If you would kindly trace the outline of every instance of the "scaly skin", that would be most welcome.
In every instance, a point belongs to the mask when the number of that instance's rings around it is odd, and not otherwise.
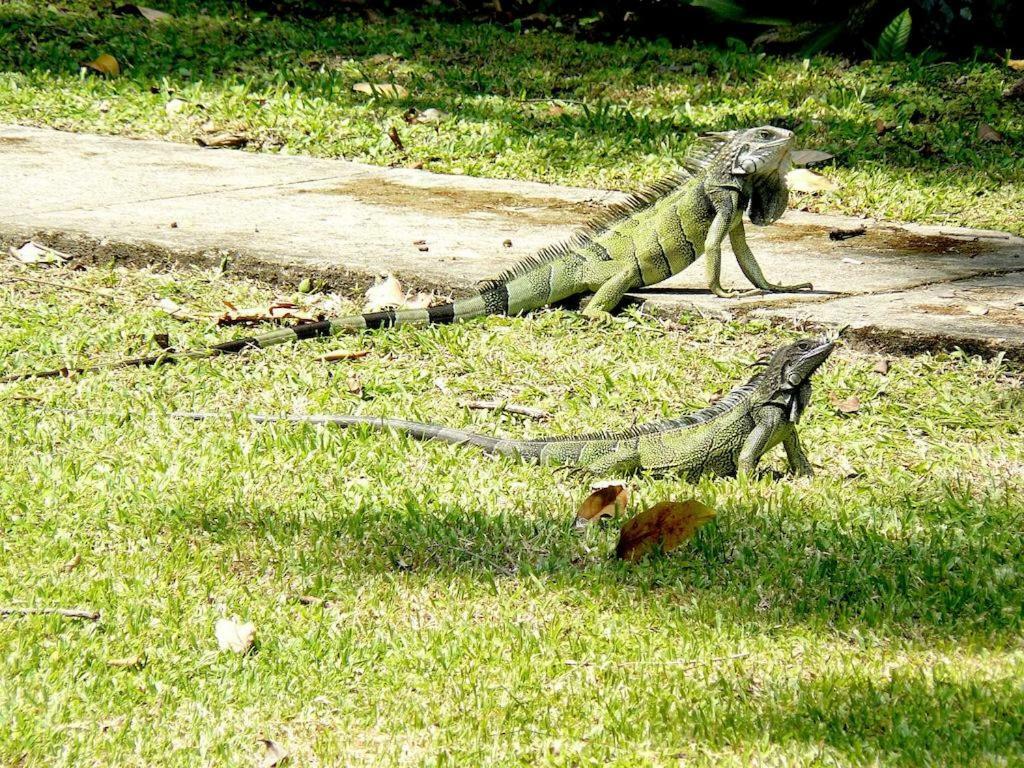
[[[745,240],[743,213],[756,225],[767,225],[784,214],[789,193],[784,183],[794,135],[788,130],[768,126],[709,136],[702,145],[704,151],[691,154],[681,170],[615,207],[564,243],[548,247],[492,281],[487,281],[474,296],[431,308],[368,313],[303,324],[257,336],[229,341],[198,350],[175,351],[103,365],[7,376],[1,382],[36,376],[58,376],[99,368],[150,365],[185,357],[200,358],[367,328],[408,324],[448,323],[491,314],[522,314],[581,294],[593,294],[582,313],[589,318],[605,322],[628,291],[656,284],[678,273],[705,254],[708,288],[721,298],[736,295],[721,286],[721,246],[727,237],[743,273],[759,291],[787,291],[811,288],[810,284],[780,285],[767,281]]]
[[[812,475],[812,469],[797,436],[796,425],[811,396],[811,376],[828,357],[835,345],[830,339],[807,339],[779,348],[765,364],[766,368],[714,405],[694,413],[641,426],[619,433],[602,433],[532,440],[503,440],[456,429],[406,420],[360,416],[250,416],[256,422],[285,421],[349,426],[364,425],[378,429],[398,431],[419,439],[474,445],[486,451],[575,468],[600,476],[622,475],[642,471],[680,474],[692,483],[706,472],[724,476],[754,473],[765,452],[782,443],[792,472],[798,475]],[[217,416],[209,413],[176,413],[181,418],[204,419]]]

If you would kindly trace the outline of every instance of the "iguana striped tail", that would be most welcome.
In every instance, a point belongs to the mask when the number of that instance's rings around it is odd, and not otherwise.
[[[492,285],[473,296],[424,309],[401,309],[351,315],[277,329],[264,334],[221,342],[199,350],[165,350],[158,354],[131,358],[88,366],[65,368],[9,375],[0,378],[0,384],[35,378],[67,377],[76,374],[119,368],[153,366],[183,359],[201,359],[226,354],[238,353],[251,348],[263,348],[307,339],[330,336],[352,331],[400,325],[418,325],[441,324],[492,314],[504,314],[508,312],[508,290],[505,285]]]

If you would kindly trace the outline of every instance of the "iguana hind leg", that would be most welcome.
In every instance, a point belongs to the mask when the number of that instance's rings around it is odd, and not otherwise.
[[[788,292],[813,288],[812,283],[804,283],[792,285],[780,285],[772,283],[767,280],[747,243],[742,219],[741,218],[729,232],[731,246],[740,268],[749,281],[760,290],[770,292]]]
[[[608,321],[611,317],[611,313],[620,303],[627,292],[639,286],[641,282],[636,269],[623,269],[620,265],[618,270],[596,285],[591,284],[595,291],[593,296],[582,311],[583,315],[591,320]]]

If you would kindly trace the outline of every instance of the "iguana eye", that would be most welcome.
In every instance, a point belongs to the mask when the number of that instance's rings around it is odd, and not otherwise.
[[[764,129],[758,132],[759,138],[768,139],[773,138],[773,133],[768,130]]]

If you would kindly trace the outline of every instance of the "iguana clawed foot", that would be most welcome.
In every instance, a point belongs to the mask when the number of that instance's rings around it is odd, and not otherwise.
[[[598,327],[609,327],[613,325],[617,322],[616,318],[608,311],[596,309],[590,309],[589,307],[584,309],[581,313],[583,317]]]

